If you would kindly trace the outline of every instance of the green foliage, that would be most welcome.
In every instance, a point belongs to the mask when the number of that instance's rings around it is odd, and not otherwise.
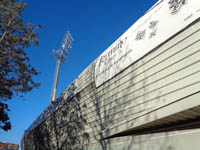
[[[31,41],[36,45],[40,44],[36,38],[39,35],[35,32],[37,28],[41,28],[41,26],[34,26],[31,24],[25,24],[22,18],[22,13],[25,9],[26,3],[22,2],[17,2],[14,0],[0,0],[0,129],[7,130],[11,129],[11,126],[7,112],[9,111],[8,106],[5,102],[11,99],[15,95],[22,97],[25,93],[29,92],[34,88],[38,88],[40,84],[33,81],[32,77],[39,74],[30,64],[28,56],[26,54],[25,49],[31,46]]]

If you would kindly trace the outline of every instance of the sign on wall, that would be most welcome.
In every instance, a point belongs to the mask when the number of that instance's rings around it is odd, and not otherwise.
[[[185,28],[200,17],[200,0],[160,0],[157,5],[142,17],[134,24],[121,36],[109,47],[100,55],[97,61],[95,68],[95,83],[97,87],[99,86],[113,77],[130,65],[139,59],[159,45],[164,42],[177,33]]]

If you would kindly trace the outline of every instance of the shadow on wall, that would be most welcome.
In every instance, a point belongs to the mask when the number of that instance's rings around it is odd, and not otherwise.
[[[95,147],[95,150],[159,150],[174,150],[174,148],[168,144],[168,137],[161,141],[155,140],[149,145],[139,136],[129,135],[129,140],[122,142],[118,142],[119,137],[115,137],[115,139],[107,139],[113,132],[111,134],[111,128],[115,129],[116,133],[120,131],[120,123],[124,123],[124,130],[129,129],[134,126],[136,119],[131,119],[135,116],[140,115],[148,106],[149,94],[152,90],[148,87],[149,75],[145,71],[142,73],[143,79],[140,81],[136,81],[137,73],[137,66],[133,65],[131,69],[133,71],[129,73],[129,80],[121,82],[119,82],[121,76],[118,76],[99,88],[95,88],[94,82],[90,86],[91,90],[86,97],[90,97],[91,100],[87,107],[86,103],[80,99],[80,93],[78,93],[69,101],[53,113],[41,124],[29,133],[24,139],[25,150],[87,150],[92,150],[94,149],[89,143],[96,141],[99,145]],[[154,112],[152,117],[150,113],[145,115],[147,121],[153,117],[157,120],[157,116]],[[157,91],[156,101],[160,101],[162,90]],[[91,130],[90,133],[86,132],[88,124]],[[146,138],[150,139],[154,135],[146,135]],[[86,116],[85,112],[90,112],[90,115]],[[141,66],[146,63],[141,61]]]
[[[139,83],[142,86],[138,90],[136,85],[139,82],[135,81],[137,72],[134,68],[138,66],[132,66],[134,71],[129,74],[131,76],[129,81],[123,84],[127,84],[127,88],[122,91],[119,83],[119,79],[116,77],[113,82],[107,81],[112,83],[106,86],[101,88],[100,90],[95,88],[95,84],[91,85],[94,93],[91,92],[92,101],[94,108],[95,106],[95,110],[94,114],[96,120],[89,124],[92,130],[92,135],[99,145],[94,148],[90,147],[89,150],[122,150],[174,150],[175,148],[169,144],[168,133],[165,134],[166,138],[162,140],[155,140],[148,144],[148,142],[144,141],[144,136],[127,135],[127,141],[122,142],[117,140],[121,137],[117,137],[108,139],[105,139],[112,135],[110,128],[115,128],[116,134],[119,130],[120,126],[116,125],[122,122],[127,121],[135,115],[137,116],[139,112],[143,112],[148,105],[148,101],[149,99],[148,94],[151,89],[149,89],[147,83],[148,79],[148,75],[144,71],[143,75],[144,79]],[[131,122],[126,124],[126,128],[129,129],[134,125],[136,120],[133,119]],[[163,91],[157,91],[157,97],[156,101],[160,101],[160,94]],[[154,137],[153,133],[145,136],[146,139],[150,139]],[[145,120],[149,120],[151,114],[146,114]],[[157,120],[157,116],[154,112],[153,117]],[[92,107],[88,107],[92,112]],[[142,65],[146,63],[143,60]],[[135,110],[136,106],[138,108]],[[140,101],[137,99],[140,98]],[[121,95],[120,97],[117,95]]]
[[[31,132],[31,133],[26,136],[24,140],[24,144],[25,150],[65,150],[63,149],[72,150],[80,150],[85,149],[90,140],[89,134],[85,132],[84,133],[84,128],[87,121],[82,114],[82,112],[84,108],[81,109],[80,104],[80,96],[78,92],[70,101],[69,101],[61,107],[50,116],[40,125],[32,131]]]

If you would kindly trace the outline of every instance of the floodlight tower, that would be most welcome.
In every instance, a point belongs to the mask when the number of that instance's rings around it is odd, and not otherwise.
[[[55,101],[56,92],[58,80],[60,68],[60,65],[64,63],[65,61],[66,63],[66,58],[72,45],[73,39],[69,31],[67,31],[64,37],[64,39],[61,45],[61,48],[58,50],[53,50],[53,54],[55,55],[57,62],[56,70],[55,74],[54,83],[51,95],[50,102],[52,105]]]

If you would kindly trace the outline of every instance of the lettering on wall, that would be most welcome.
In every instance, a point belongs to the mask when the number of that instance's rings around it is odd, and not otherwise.
[[[186,2],[186,0],[169,0],[168,4],[170,4],[170,7],[169,7],[171,11],[171,13],[175,13],[179,11],[183,4],[184,5]]]
[[[110,79],[141,58],[147,54],[156,47],[163,43],[176,34],[185,28],[200,17],[200,0],[191,0],[186,2],[186,0],[162,0],[143,16],[134,24],[108,48],[101,54],[97,60],[95,68],[95,83],[96,87],[98,87]]]

